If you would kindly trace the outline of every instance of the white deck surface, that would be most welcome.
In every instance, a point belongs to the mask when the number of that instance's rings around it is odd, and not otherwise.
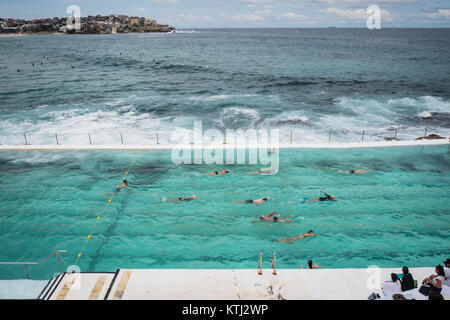
[[[317,270],[287,269],[277,270],[277,275],[272,275],[272,269],[263,270],[263,275],[258,275],[255,269],[139,269],[120,269],[109,293],[108,300],[251,300],[283,299],[290,300],[366,300],[372,292],[377,292],[384,298],[381,288],[369,288],[367,284],[369,279],[373,274],[364,269],[321,269]],[[92,290],[99,277],[106,274],[96,273],[97,274],[79,274],[81,278],[81,284],[78,288],[73,285],[63,299],[67,300],[87,300],[92,294]],[[434,272],[434,268],[409,268],[413,276],[419,283]],[[385,281],[390,279],[390,273],[401,273],[401,268],[380,269],[380,285]],[[50,299],[64,296],[63,288],[67,279],[64,278]],[[107,274],[108,278],[97,299],[104,299],[106,291],[114,274]],[[450,289],[445,291],[445,298],[450,300]],[[415,291],[416,299],[427,299]]]
[[[114,273],[77,273],[72,277],[68,274],[66,274],[62,281],[58,285],[54,293],[50,296],[49,300],[102,300],[105,295],[110,284],[114,276]],[[103,285],[98,286],[99,291],[95,296],[92,294],[96,285],[103,276],[105,281],[104,281]]]
[[[84,150],[169,150],[177,148],[180,149],[202,149],[200,148],[207,149],[221,147],[225,149],[244,148],[258,148],[258,145],[247,146],[247,145],[220,144],[212,145],[173,145],[154,144],[152,145],[0,145],[0,150]],[[344,143],[298,144],[279,144],[277,147],[281,149],[286,148],[350,148],[373,147],[415,146],[426,145],[442,145],[449,144],[449,139],[437,139],[435,140],[416,140],[394,141],[358,142]]]
[[[44,280],[0,280],[0,299],[35,299],[45,287],[48,281]]]

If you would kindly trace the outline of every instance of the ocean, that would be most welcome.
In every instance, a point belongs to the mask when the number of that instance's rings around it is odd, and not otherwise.
[[[178,128],[192,129],[194,120],[202,120],[204,130],[211,128],[224,129],[280,128],[282,142],[288,142],[293,131],[293,142],[302,143],[328,142],[329,134],[335,142],[358,142],[365,130],[365,141],[379,141],[397,134],[398,139],[411,139],[431,133],[448,136],[450,125],[450,34],[447,29],[331,29],[214,29],[182,30],[172,34],[58,35],[44,35],[0,38],[0,144],[24,144],[24,132],[30,144],[54,144],[57,133],[61,144],[90,144],[87,135],[91,134],[93,144],[121,144],[121,134],[125,144],[149,144],[155,142],[155,133],[159,133],[160,143],[170,143],[171,133]]]
[[[441,263],[449,250],[449,146],[428,146],[338,149],[280,149],[279,173],[271,176],[249,175],[245,172],[260,170],[257,165],[174,165],[169,150],[135,151],[1,151],[0,159],[0,261],[38,261],[55,250],[64,250],[62,268],[72,265],[81,252],[78,264],[82,271],[112,271],[121,268],[257,268],[259,251],[264,252],[263,268],[269,268],[273,251],[277,256],[277,268],[297,268],[309,259],[326,268],[403,267],[427,267]],[[413,139],[427,132],[449,137],[450,125],[450,33],[445,29],[375,29],[213,29],[181,30],[173,34],[56,35],[0,37],[0,144],[56,144],[56,135],[60,144],[154,144],[156,132],[161,143],[169,143],[175,129],[193,129],[194,121],[201,120],[205,129],[279,129],[282,142],[304,143],[358,142],[364,130],[364,141],[382,141],[396,134],[398,139]],[[32,279],[47,279],[59,270],[55,258],[28,269]],[[251,223],[274,210],[293,219],[293,223]],[[23,268],[2,265],[0,271],[1,279],[24,278]],[[276,240],[304,233],[312,228],[317,236],[288,244]],[[337,202],[304,202],[303,198],[316,198],[321,190],[337,196]],[[108,204],[116,185],[121,183],[125,172],[133,190],[123,190]],[[186,197],[197,195],[196,201],[177,203],[163,201],[169,197]],[[271,200],[261,205],[233,202],[267,197]],[[228,176],[203,176],[199,174],[225,169],[232,171]],[[351,175],[342,172],[362,168],[368,173]]]

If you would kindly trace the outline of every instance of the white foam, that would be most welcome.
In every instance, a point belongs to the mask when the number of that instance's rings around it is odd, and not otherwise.
[[[418,116],[422,118],[428,118],[432,116],[431,112],[427,111],[423,111],[419,113]]]
[[[241,98],[255,97],[259,95],[251,94],[240,94],[234,95],[220,94],[222,95],[202,96],[198,96],[190,97],[189,100],[194,101],[206,101],[206,102],[222,100],[228,99]]]

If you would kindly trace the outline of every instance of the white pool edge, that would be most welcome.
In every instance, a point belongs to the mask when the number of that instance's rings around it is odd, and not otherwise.
[[[103,145],[0,145],[0,150],[8,151],[9,150],[47,151],[58,150],[157,150],[190,149],[194,150],[199,149],[214,149],[218,148],[229,149],[241,149],[246,148],[250,149],[271,147],[271,145],[259,145],[255,144],[251,145],[243,144],[219,144],[201,145],[191,144],[177,145],[169,144],[139,145],[108,145]],[[446,145],[450,144],[449,139],[436,139],[434,140],[415,140],[393,141],[360,142],[340,143],[327,143],[281,144],[272,147],[282,149],[296,149],[313,148],[334,149],[357,148],[388,147],[415,146],[427,146]]]

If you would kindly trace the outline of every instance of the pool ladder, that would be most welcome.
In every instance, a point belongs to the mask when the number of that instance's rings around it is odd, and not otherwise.
[[[26,279],[29,279],[29,274],[28,272],[27,265],[38,265],[46,261],[50,258],[54,256],[56,256],[57,261],[60,274],[62,273],[60,261],[60,253],[64,253],[68,251],[66,250],[57,250],[45,258],[40,261],[36,262],[0,262],[0,265],[23,265],[26,277]]]
[[[277,275],[276,270],[276,254],[274,250],[272,257],[272,267],[273,271],[272,273],[273,275]],[[262,275],[262,251],[260,251],[258,263],[258,275]]]

